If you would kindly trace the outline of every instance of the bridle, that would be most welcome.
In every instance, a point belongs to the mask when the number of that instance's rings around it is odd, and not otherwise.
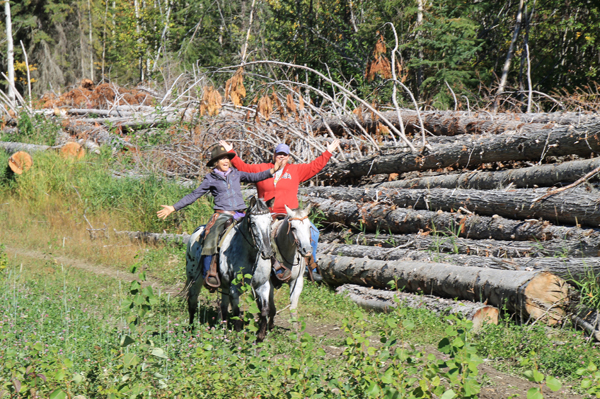
[[[259,253],[262,252],[262,248],[256,243],[261,241],[257,240],[252,227],[253,222],[252,224],[249,220],[251,218],[252,212],[249,212],[246,216],[245,218],[248,225],[248,229],[250,234],[250,239],[249,239],[241,228],[239,229],[240,233],[247,243],[259,252]],[[263,212],[259,213],[254,213],[254,215],[257,215],[266,214],[266,212]]]

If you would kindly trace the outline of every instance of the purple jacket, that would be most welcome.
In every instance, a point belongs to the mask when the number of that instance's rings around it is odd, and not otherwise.
[[[214,210],[236,211],[241,210],[246,208],[241,192],[240,181],[255,183],[272,177],[269,169],[256,173],[251,173],[243,172],[231,167],[231,172],[225,177],[213,172],[206,175],[199,187],[189,194],[173,205],[176,211],[191,204],[209,191],[214,197]]]

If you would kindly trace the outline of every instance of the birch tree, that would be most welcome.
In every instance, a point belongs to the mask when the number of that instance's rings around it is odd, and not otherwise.
[[[10,4],[9,0],[5,0],[5,5],[6,28],[7,44],[7,56],[8,82],[8,96],[12,106],[15,102],[14,82],[15,84],[14,61],[14,51],[12,31],[12,25]]]

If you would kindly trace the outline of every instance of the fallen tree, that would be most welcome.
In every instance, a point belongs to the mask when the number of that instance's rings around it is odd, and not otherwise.
[[[335,230],[320,234],[319,243],[341,244],[341,243],[381,247],[382,248],[411,248],[417,250],[424,250],[447,253],[474,255],[487,257],[491,256],[499,258],[544,257],[595,257],[600,255],[598,248],[580,247],[580,240],[562,240],[558,239],[532,242],[524,241],[511,241],[487,239],[474,239],[459,237],[443,232],[436,234],[378,234]]]
[[[499,171],[483,171],[477,170],[464,173],[450,174],[444,174],[419,178],[406,179],[376,184],[377,188],[410,188],[414,189],[435,188],[460,188],[486,190],[503,188],[512,184],[515,188],[551,187],[561,183],[570,183],[575,181],[600,165],[600,158],[595,158],[588,160],[582,160],[570,161],[559,164],[546,164],[537,166]]]
[[[378,288],[387,288],[391,282],[409,292],[417,292],[447,298],[454,298],[476,302],[481,302],[498,307],[505,307],[525,321],[529,319],[540,320],[552,325],[561,322],[569,305],[569,287],[565,281],[550,273],[545,272],[501,270],[464,267],[438,263],[369,260],[330,255],[318,255],[318,261],[324,281],[332,285],[355,284]]]
[[[595,276],[600,274],[600,258],[595,257],[591,258],[519,258],[513,259],[472,255],[448,254],[436,253],[399,248],[385,248],[360,245],[330,244],[319,246],[319,253],[358,258],[365,258],[386,261],[397,261],[395,260],[426,262],[441,262],[465,267],[486,268],[501,270],[527,270],[546,271],[558,276],[567,281],[583,281],[591,275]]]
[[[431,151],[417,152],[402,152],[395,154],[366,157],[358,161],[347,161],[328,166],[325,171],[335,179],[358,177],[374,174],[389,173],[401,173],[417,170],[435,170],[451,166],[461,168],[467,168],[491,162],[529,160],[540,161],[549,156],[577,155],[582,156],[587,156],[600,151],[600,123],[585,125],[580,127],[566,126],[559,126],[555,128],[526,133],[505,133],[493,136],[480,137],[476,136],[466,138],[460,142],[437,147]]]
[[[399,305],[416,309],[427,309],[437,314],[447,315],[450,314],[457,314],[466,319],[473,321],[473,328],[478,329],[484,324],[498,324],[499,313],[498,308],[480,303],[467,301],[458,301],[426,295],[417,295],[403,292],[374,289],[352,284],[345,284],[335,289],[338,294],[346,296],[358,305],[366,309],[373,310],[380,312],[388,312]]]
[[[600,212],[598,196],[581,190],[572,190],[554,195],[544,199],[540,200],[547,192],[546,190],[518,189],[508,191],[498,190],[438,189],[399,189],[379,188],[371,189],[344,187],[314,187],[301,190],[304,195],[354,202],[374,202],[378,201],[406,208],[449,211],[456,210],[462,207],[477,214],[490,216],[497,215],[512,219],[528,219],[539,218],[558,223],[574,225],[579,224],[597,228],[600,224]]]
[[[465,134],[496,134],[508,131],[524,132],[550,128],[554,125],[572,125],[577,126],[583,123],[600,123],[600,117],[595,114],[587,114],[572,112],[568,112],[520,114],[497,114],[493,115],[485,112],[478,113],[449,111],[431,111],[420,113],[424,129],[436,135],[446,135],[451,136]],[[319,119],[312,123],[311,127],[313,131],[327,133],[327,125],[335,134],[340,135],[347,129],[356,134],[360,134],[363,129],[371,131],[375,129],[376,125],[381,122],[376,118],[372,118],[370,113],[363,113],[359,115],[348,115],[343,117]],[[419,131],[421,126],[416,111],[402,108],[400,115],[408,133],[415,133]],[[398,111],[386,111],[381,114],[399,129]]]
[[[303,200],[311,203],[319,208],[326,221],[335,225],[341,225],[355,228],[362,231],[401,234],[411,234],[415,233],[428,234],[437,232],[451,234],[465,238],[526,241],[535,240],[543,241],[555,239],[572,240],[578,241],[582,250],[586,252],[600,249],[600,231],[596,229],[584,229],[576,227],[555,226],[546,221],[533,220],[517,221],[504,218],[498,216],[490,217],[472,214],[454,213],[439,211],[416,210],[400,208],[394,205],[378,203],[367,203],[361,204],[345,201],[303,196]]]

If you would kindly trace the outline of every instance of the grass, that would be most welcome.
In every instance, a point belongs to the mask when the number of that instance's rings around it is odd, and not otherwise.
[[[324,286],[306,284],[301,301],[300,314],[307,328],[299,334],[277,327],[264,344],[255,346],[251,327],[238,335],[215,323],[214,297],[204,293],[199,315],[202,323],[194,332],[188,331],[185,304],[162,292],[146,293],[138,308],[123,309],[123,300],[140,298],[141,291],[132,289],[129,284],[65,266],[63,257],[124,271],[136,267],[168,286],[183,281],[184,249],[180,244],[155,247],[126,242],[114,235],[113,230],[191,231],[211,214],[209,202],[203,202],[169,222],[159,222],[154,214],[160,203],[171,203],[190,191],[152,176],[143,180],[111,178],[109,159],[93,156],[83,162],[69,162],[51,154],[36,154],[30,174],[0,179],[0,240],[9,251],[0,250],[0,390],[13,395],[17,387],[23,396],[33,396],[31,388],[40,396],[84,394],[88,397],[131,397],[137,395],[167,397],[203,397],[215,392],[231,393],[242,385],[246,388],[239,396],[285,397],[322,395],[326,397],[383,397],[392,389],[410,396],[416,388],[409,377],[417,375],[433,388],[433,377],[438,374],[459,397],[469,397],[469,385],[453,381],[438,364],[442,357],[427,358],[442,340],[467,334],[460,321],[441,317],[425,310],[401,309],[392,315],[357,312],[356,306]],[[539,370],[566,381],[579,382],[578,369],[600,356],[600,348],[577,331],[520,325],[506,318],[497,326],[487,326],[478,334],[468,332],[468,345],[447,350],[475,365],[478,357],[491,359],[497,368],[518,374],[527,370],[520,358],[532,356]],[[95,228],[107,226],[107,235],[91,240],[84,214]],[[287,305],[289,293],[286,285],[275,296],[279,310]],[[395,364],[393,383],[382,374],[381,364]],[[14,249],[42,252],[46,260],[21,256]],[[287,311],[277,317],[287,319]]]

